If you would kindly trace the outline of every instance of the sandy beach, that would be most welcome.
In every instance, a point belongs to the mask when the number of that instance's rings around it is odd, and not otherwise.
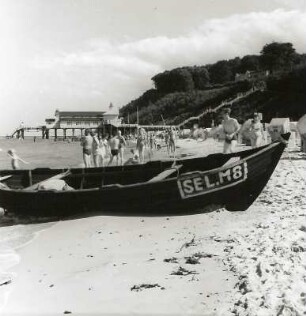
[[[306,156],[292,145],[284,154],[264,191],[247,211],[231,213],[223,209],[212,213],[175,217],[123,217],[101,216],[46,222],[42,218],[41,222],[0,217],[0,315],[60,315],[64,314],[83,315],[103,314],[130,315],[243,315],[247,316],[270,315],[302,315],[306,313],[306,267],[305,252],[306,226],[305,222],[306,210],[305,196]],[[78,166],[82,163],[79,143],[41,142],[2,140],[0,146],[4,151],[14,146],[22,158],[31,162],[31,167],[48,166]],[[222,144],[210,139],[204,142],[192,140],[180,141],[178,155],[202,155],[221,151]],[[3,169],[10,168],[9,160],[2,152],[0,162]],[[165,157],[165,148],[152,158]]]

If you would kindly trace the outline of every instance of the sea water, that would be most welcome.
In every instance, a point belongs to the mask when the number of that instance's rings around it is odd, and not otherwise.
[[[36,238],[40,232],[54,225],[54,222],[39,222],[29,218],[6,217],[2,210],[0,213],[0,313],[5,304],[12,289],[14,282],[18,278],[18,274],[15,272],[18,264],[22,259],[19,254],[20,249],[25,246]]]

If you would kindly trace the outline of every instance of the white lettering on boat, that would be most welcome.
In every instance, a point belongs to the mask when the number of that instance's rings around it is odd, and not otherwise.
[[[181,175],[178,180],[178,186],[181,196],[183,199],[205,194],[215,191],[224,189],[228,187],[234,186],[241,182],[245,181],[247,178],[248,170],[246,162],[240,162],[240,163],[228,168],[225,168],[213,171],[205,172],[199,172],[199,171]]]

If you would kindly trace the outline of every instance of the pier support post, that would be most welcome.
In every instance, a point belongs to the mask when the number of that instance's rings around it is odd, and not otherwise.
[[[64,140],[66,140],[66,129],[63,129]]]
[[[55,128],[54,131],[54,140],[57,141],[57,128]]]

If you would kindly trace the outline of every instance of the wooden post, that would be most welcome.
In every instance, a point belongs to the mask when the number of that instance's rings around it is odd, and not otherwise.
[[[57,139],[57,128],[55,128],[54,131],[54,138],[56,142]]]
[[[63,132],[64,137],[63,137],[65,141],[66,139],[66,127],[65,129],[64,127]]]

